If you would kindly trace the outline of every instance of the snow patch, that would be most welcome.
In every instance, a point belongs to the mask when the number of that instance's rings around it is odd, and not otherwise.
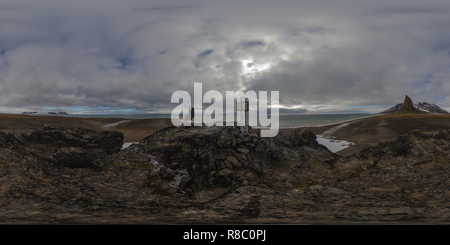
[[[124,143],[122,146],[121,150],[125,149],[134,144],[139,144],[139,142],[133,142],[129,143]]]
[[[430,113],[448,113],[447,111],[441,108],[437,105],[436,104],[432,104],[425,102],[415,102],[417,103],[413,103],[416,108],[422,111],[424,111]]]
[[[335,139],[328,138],[322,135],[317,135],[317,139],[316,139],[318,143],[327,147],[331,152],[335,153],[348,147],[351,145],[355,145],[353,144],[355,143],[342,140],[333,140]]]

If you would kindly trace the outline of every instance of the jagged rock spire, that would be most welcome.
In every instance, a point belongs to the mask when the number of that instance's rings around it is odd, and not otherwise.
[[[405,97],[402,109],[405,109],[412,110],[416,109],[413,104],[412,100],[406,95],[405,96]]]
[[[411,99],[411,98],[406,95],[405,94],[405,99],[403,105],[401,109],[394,114],[407,114],[411,113],[416,114],[427,114],[429,113],[420,110],[414,107],[413,103]]]
[[[445,114],[449,114],[449,112],[439,107],[438,105],[434,104],[430,104],[426,102],[421,102],[413,103],[411,99],[406,95],[405,94],[405,99],[403,103],[396,104],[395,106],[379,113],[380,114],[385,114],[406,113],[415,113],[416,109],[420,111],[420,113],[430,113]],[[402,110],[401,112],[399,111]]]

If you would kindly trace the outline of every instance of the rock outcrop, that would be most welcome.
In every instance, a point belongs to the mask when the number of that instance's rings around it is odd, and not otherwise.
[[[0,218],[5,221],[86,222],[99,223],[99,216],[104,222],[113,223],[119,222],[142,223],[169,222],[220,223],[235,222],[258,223],[382,221],[396,221],[415,220],[441,222],[449,218],[448,204],[450,181],[450,131],[444,129],[433,135],[414,133],[399,137],[397,141],[383,143],[347,157],[339,157],[317,142],[314,133],[300,129],[281,130],[277,136],[272,138],[260,138],[258,129],[250,129],[250,135],[243,135],[238,127],[170,127],[157,131],[140,142],[122,150],[123,136],[120,132],[108,131],[100,132],[77,128],[64,128],[47,126],[42,130],[0,134]]]
[[[448,114],[449,112],[439,107],[438,105],[425,102],[417,102],[413,103],[411,99],[406,95],[405,97],[405,101],[402,103],[397,104],[394,106],[384,111],[379,113],[380,114],[392,114],[399,113],[397,114],[408,113],[417,113],[424,114],[429,113]]]
[[[413,110],[416,108],[413,105],[412,101],[406,94],[405,96],[404,103],[402,108],[401,109]]]
[[[12,161],[16,162],[27,161],[27,157],[38,161],[41,160],[58,165],[76,168],[92,166],[93,160],[118,152],[121,148],[123,141],[123,134],[113,131],[107,131],[99,132],[82,128],[74,128],[66,129],[54,126],[46,125],[43,130],[35,130],[24,132],[11,132],[5,133],[0,131],[0,147],[5,150],[8,149],[8,153],[20,155]],[[9,154],[2,154],[2,158]]]
[[[274,138],[259,138],[259,130],[250,129],[250,136],[244,136],[238,128],[230,127],[207,127],[188,127],[182,128],[170,127],[152,134],[130,149],[131,155],[124,153],[127,157],[134,157],[134,152],[137,151],[144,155],[151,156],[154,161],[158,162],[159,175],[150,174],[148,184],[158,190],[166,190],[173,193],[180,189],[195,192],[201,190],[222,187],[232,187],[234,182],[255,186],[261,183],[265,186],[270,186],[276,188],[298,185],[306,185],[307,179],[294,177],[289,181],[280,180],[277,176],[272,173],[274,167],[289,170],[293,176],[302,174],[293,164],[281,164],[302,156],[306,161],[318,154],[323,159],[330,161],[335,159],[335,155],[325,148],[317,143],[315,135],[309,131],[296,130],[282,131]],[[174,185],[171,178],[165,178],[164,175],[173,176],[175,181],[180,179],[180,185]],[[319,167],[328,168],[327,163]],[[306,148],[296,149],[304,145]],[[319,168],[318,165],[311,168]]]
[[[400,109],[399,111],[395,112],[395,114],[427,114],[429,113],[416,109],[418,108],[415,108],[411,99],[406,95],[405,94],[405,99],[403,105]]]

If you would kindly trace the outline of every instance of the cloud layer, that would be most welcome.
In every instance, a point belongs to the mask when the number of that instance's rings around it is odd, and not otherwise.
[[[328,110],[333,111],[344,111],[348,108],[370,111],[380,111],[402,101],[406,93],[415,101],[426,101],[450,108],[450,32],[450,4],[443,1],[377,1],[369,2],[338,0],[330,1],[274,1],[196,0],[192,1],[90,0],[71,1],[29,0],[18,1],[4,0],[0,4],[0,111],[40,110],[47,108],[64,108],[94,113],[108,109],[132,112],[170,112],[176,105],[170,103],[171,95],[178,90],[185,90],[193,94],[193,83],[203,82],[203,91],[216,90],[223,93],[242,89],[260,91],[280,91],[280,103],[286,107],[302,108],[296,112]]]

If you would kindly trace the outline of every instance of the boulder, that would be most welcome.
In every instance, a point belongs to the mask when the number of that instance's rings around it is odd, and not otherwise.
[[[23,132],[0,133],[0,147],[12,148],[24,154],[31,154],[37,157],[53,163],[57,165],[72,167],[93,167],[93,161],[98,158],[113,154],[119,152],[123,143],[123,134],[116,131],[97,131],[81,128],[64,128],[56,126],[45,125],[43,130],[35,130]]]
[[[442,130],[434,134],[413,133],[401,136],[394,142],[384,142],[349,156],[338,156],[316,142],[316,137],[312,132],[299,129],[281,130],[275,138],[259,138],[258,144],[244,143],[234,149],[229,142],[236,137],[236,127],[170,127],[155,132],[133,146],[120,150],[124,136],[119,132],[45,126],[43,130],[36,130],[24,132],[0,132],[0,220],[23,222],[29,220],[44,222],[55,219],[61,222],[113,222],[117,220],[142,223],[210,222],[215,223],[227,223],[239,220],[251,223],[325,222],[380,221],[432,221],[447,220],[450,182],[450,130]],[[250,128],[250,132],[259,134],[259,130]]]

